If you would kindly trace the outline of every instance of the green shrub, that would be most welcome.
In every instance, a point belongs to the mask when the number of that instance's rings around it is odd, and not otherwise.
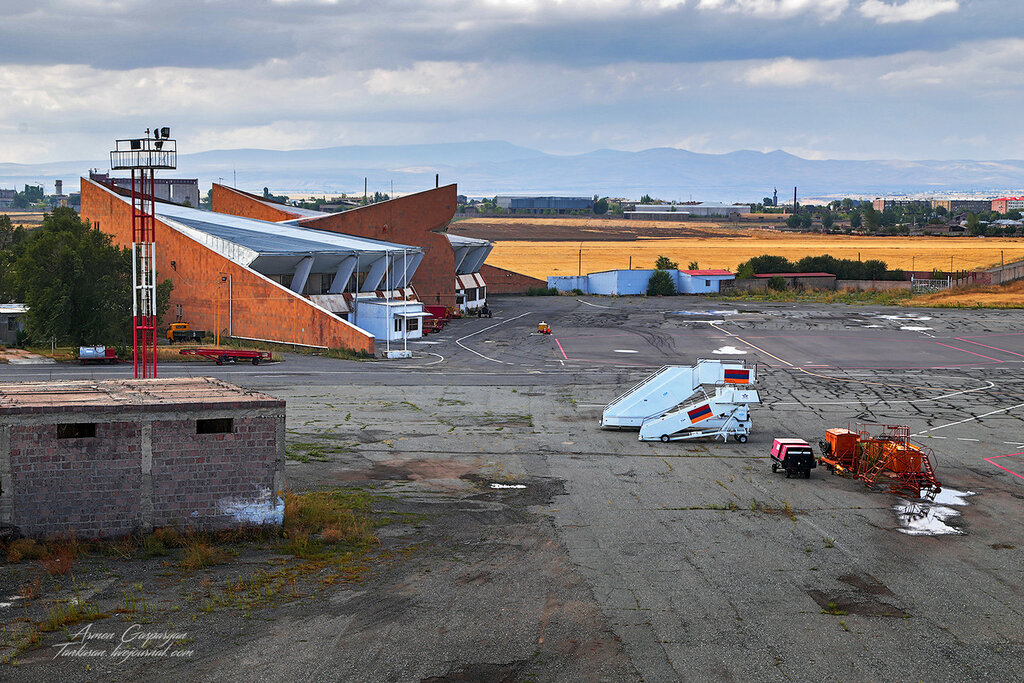
[[[660,296],[664,295],[668,296],[677,294],[674,282],[670,274],[664,270],[655,270],[648,281],[647,296]]]
[[[774,291],[783,291],[787,289],[787,283],[786,279],[780,276],[774,276],[769,279],[767,285],[768,288]]]
[[[558,296],[559,292],[555,287],[531,287],[526,292],[526,296]]]

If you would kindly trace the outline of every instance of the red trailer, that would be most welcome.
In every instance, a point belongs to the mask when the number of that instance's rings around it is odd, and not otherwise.
[[[201,348],[197,349],[183,349],[178,352],[182,355],[193,355],[202,356],[216,361],[216,365],[221,365],[225,362],[236,362],[245,360],[249,360],[253,365],[257,365],[262,361],[269,361],[273,358],[271,352],[267,351],[244,350],[212,348]]]
[[[424,305],[424,310],[431,316],[423,319],[423,333],[441,332],[450,319],[449,312],[445,306],[437,305]]]

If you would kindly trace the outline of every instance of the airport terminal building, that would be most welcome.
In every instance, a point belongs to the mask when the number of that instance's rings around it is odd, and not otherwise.
[[[451,235],[444,232],[454,216],[457,203],[457,186],[452,184],[339,213],[324,213],[278,203],[250,193],[214,183],[211,194],[213,212],[242,216],[321,231],[408,244],[421,249],[423,256],[409,282],[424,304],[443,305],[467,314],[486,304],[487,284],[481,271],[493,245],[487,240]]]
[[[157,240],[157,279],[172,281],[171,307],[164,318],[190,321],[193,327],[237,338],[327,348],[347,348],[374,353],[377,334],[360,324],[358,303],[368,300],[417,299],[411,283],[424,259],[424,250],[417,246],[323,231],[295,225],[214,213],[157,201],[155,208]],[[82,178],[82,215],[96,228],[112,236],[116,245],[129,246],[132,239],[132,207],[130,198],[105,185]]]

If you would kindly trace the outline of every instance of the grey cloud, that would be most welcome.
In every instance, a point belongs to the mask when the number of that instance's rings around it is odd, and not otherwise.
[[[159,4],[128,2],[97,11],[98,4],[43,0],[32,10],[14,14],[0,28],[0,64],[50,64],[75,63],[115,70],[161,66],[244,68],[273,59],[297,59],[304,55],[323,69],[388,68],[420,60],[485,61],[527,61],[574,66],[608,64],[625,61],[692,63],[780,57],[823,58],[881,55],[916,49],[936,50],[966,39],[1012,37],[1024,16],[1024,6],[1013,0],[963,0],[960,12],[943,14],[915,24],[879,24],[856,11],[859,0],[834,21],[825,21],[813,10],[783,16],[732,12],[733,3],[700,10],[695,2],[655,11],[652,5],[623,2],[620,9],[606,9],[607,3],[579,3],[519,14],[487,4],[445,1],[410,3],[400,0],[338,3],[206,2],[199,0],[167,0]]]

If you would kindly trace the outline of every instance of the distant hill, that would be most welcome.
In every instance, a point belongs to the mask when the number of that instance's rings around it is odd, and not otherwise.
[[[801,197],[959,192],[1024,193],[1024,160],[978,161],[962,160],[890,161],[807,160],[781,151],[765,153],[744,150],[725,154],[701,154],[673,148],[656,148],[633,153],[604,149],[577,155],[554,155],[500,141],[384,146],[348,146],[309,150],[280,151],[253,149],[218,150],[178,156],[178,171],[159,173],[163,177],[198,177],[203,191],[219,180],[256,193],[266,186],[276,193],[286,192],[362,194],[364,176],[371,191],[390,192],[391,184],[399,194],[433,187],[437,173],[442,184],[458,183],[460,192],[471,196],[492,196],[496,194],[555,194],[639,197],[645,193],[662,199],[718,201],[759,201],[777,186],[781,200],[790,197],[795,185]],[[105,159],[29,165],[0,164],[0,187],[19,187],[26,183],[46,183],[49,193],[54,179],[64,179],[66,188],[74,189],[76,179],[92,168],[107,169]]]

